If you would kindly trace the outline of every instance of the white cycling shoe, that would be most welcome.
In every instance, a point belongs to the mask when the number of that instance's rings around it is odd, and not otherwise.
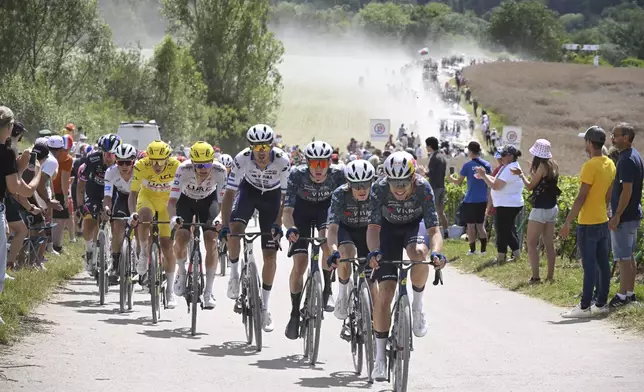
[[[415,336],[420,338],[425,336],[427,332],[428,327],[424,312],[417,310],[412,310],[412,330]]]
[[[376,381],[382,382],[387,380],[387,365],[386,360],[376,360],[374,364],[374,366],[373,370],[371,374],[371,378]]]
[[[173,288],[174,290],[175,295],[181,297],[184,295],[186,286],[186,274],[182,274],[179,272],[177,272]]]
[[[268,310],[264,309],[262,311],[262,325],[263,331],[268,333],[273,331],[274,327],[271,313]]]
[[[240,281],[238,277],[233,277],[232,274],[230,278],[229,278],[227,294],[228,298],[236,300],[239,296],[240,288]]]
[[[166,290],[166,305],[168,309],[175,309],[177,305],[177,302],[176,297],[172,289],[168,290]]]
[[[215,308],[216,306],[216,300],[213,295],[212,293],[206,292],[204,294],[204,309],[211,310]]]

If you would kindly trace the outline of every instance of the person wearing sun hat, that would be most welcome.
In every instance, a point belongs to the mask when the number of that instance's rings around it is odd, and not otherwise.
[[[48,139],[48,146],[52,155],[54,156],[58,164],[59,169],[53,179],[53,188],[55,200],[59,202],[62,208],[53,208],[53,221],[58,224],[53,228],[53,249],[60,253],[62,250],[62,240],[64,228],[69,224],[70,214],[68,207],[69,203],[69,188],[73,162],[73,158],[69,155],[68,150],[71,146],[68,135],[62,136],[54,135]]]
[[[532,272],[529,284],[541,283],[539,271],[539,239],[541,238],[545,247],[547,258],[547,282],[553,279],[556,255],[554,244],[554,237],[555,225],[559,211],[557,205],[558,198],[561,193],[558,187],[559,169],[557,164],[552,155],[550,142],[545,139],[538,139],[528,151],[534,156],[530,169],[530,179],[520,170],[513,170],[514,174],[520,176],[526,188],[532,192],[528,199],[533,207],[528,219],[527,238],[528,255]]]

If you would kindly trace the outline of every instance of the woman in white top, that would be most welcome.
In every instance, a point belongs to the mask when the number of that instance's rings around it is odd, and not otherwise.
[[[511,249],[513,258],[518,258],[520,251],[520,246],[516,230],[515,219],[522,209],[524,204],[523,195],[524,184],[521,178],[513,174],[512,169],[520,168],[517,159],[521,156],[521,152],[513,146],[509,145],[503,147],[501,154],[501,158],[503,166],[495,177],[486,174],[482,168],[477,168],[477,176],[485,181],[491,190],[492,203],[496,210],[496,219],[495,223],[497,252],[497,261],[500,265],[506,261],[506,256],[508,245]]]

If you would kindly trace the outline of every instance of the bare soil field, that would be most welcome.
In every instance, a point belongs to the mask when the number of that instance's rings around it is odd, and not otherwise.
[[[534,62],[517,62],[513,63],[489,63],[466,68],[464,74],[482,108],[487,108],[503,116],[506,124],[523,127],[522,148],[525,152],[524,159],[529,161],[531,157],[527,150],[537,138],[546,138],[552,143],[554,155],[564,174],[577,174],[586,157],[583,150],[583,143],[576,135],[592,125],[600,125],[609,133],[615,124],[624,121],[633,124],[637,130],[634,146],[641,149],[644,145],[644,70],[632,68],[612,68],[570,64]]]

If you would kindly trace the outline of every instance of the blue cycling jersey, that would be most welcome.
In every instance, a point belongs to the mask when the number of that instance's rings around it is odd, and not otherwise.
[[[333,192],[337,187],[345,183],[345,179],[343,171],[333,167],[329,167],[326,179],[320,183],[314,183],[309,174],[309,169],[307,165],[300,165],[290,173],[288,178],[286,196],[284,206],[294,208],[297,198],[310,202],[315,203],[326,201],[330,199]]]
[[[347,183],[339,187],[333,192],[329,211],[327,224],[343,224],[352,228],[358,228],[365,227],[369,224],[370,209],[369,200],[361,201],[356,200],[352,195],[351,190]]]
[[[428,181],[416,173],[413,180],[413,190],[411,196],[405,200],[397,200],[391,192],[386,178],[380,180],[373,185],[370,195],[370,215],[369,224],[382,225],[385,220],[392,224],[400,225],[424,220],[425,227],[429,228],[438,226],[438,216],[436,211],[433,191]]]

